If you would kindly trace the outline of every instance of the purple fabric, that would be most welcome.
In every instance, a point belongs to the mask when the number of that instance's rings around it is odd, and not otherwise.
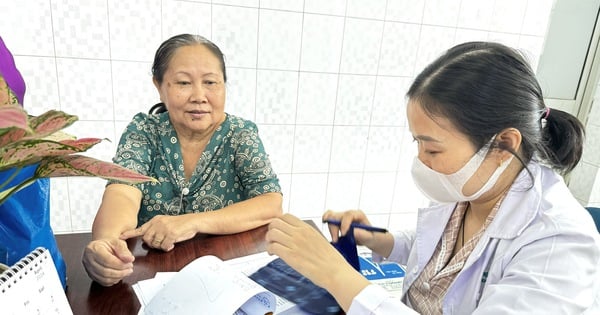
[[[13,56],[8,49],[0,36],[0,74],[4,79],[8,86],[15,94],[20,104],[23,105],[23,101],[25,93],[26,88],[24,80],[20,73],[16,67]]]

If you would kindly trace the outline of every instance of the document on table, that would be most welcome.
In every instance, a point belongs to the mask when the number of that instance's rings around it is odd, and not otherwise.
[[[157,273],[153,279],[142,280],[132,286],[141,305],[139,314],[156,314],[156,311],[165,310],[169,313],[177,314],[196,313],[198,305],[202,305],[202,313],[213,314],[266,314],[265,310],[270,310],[277,314],[287,315],[307,313],[299,309],[295,304],[267,291],[247,277],[251,274],[277,257],[265,252],[224,261],[212,256],[205,256],[198,258],[178,272],[169,272]],[[226,310],[227,306],[233,310]],[[219,308],[213,310],[213,306]],[[256,307],[262,309],[256,311]]]

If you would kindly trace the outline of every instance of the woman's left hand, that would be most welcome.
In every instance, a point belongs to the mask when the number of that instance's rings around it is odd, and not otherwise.
[[[121,234],[120,238],[124,240],[134,237],[141,236],[144,242],[149,246],[153,248],[169,251],[174,248],[175,243],[190,239],[195,236],[197,232],[188,215],[169,216],[163,215],[157,215],[141,226],[133,230],[126,231]]]

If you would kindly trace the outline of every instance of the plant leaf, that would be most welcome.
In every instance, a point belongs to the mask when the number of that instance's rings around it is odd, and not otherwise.
[[[26,130],[19,128],[13,128],[9,129],[6,135],[2,135],[0,139],[0,147],[3,147],[13,142],[23,139],[31,140],[34,139],[38,139],[47,137],[69,126],[78,120],[77,116],[67,114],[61,111],[51,110],[39,116],[29,116],[28,125]],[[3,119],[1,115],[0,119]]]
[[[26,112],[20,105],[7,105],[5,106],[0,106],[0,147],[17,140],[32,132],[28,124],[28,117]]]
[[[24,139],[10,144],[5,147],[0,148],[0,170],[2,170],[17,166],[22,166],[37,163],[44,157],[64,155],[75,153],[84,152],[96,144],[102,141],[102,139],[94,138],[83,138],[74,140],[64,140],[60,142],[42,139]]]
[[[27,187],[33,183],[36,179],[35,177],[31,177],[17,185],[11,187],[0,191],[0,205],[15,193]]]
[[[0,130],[15,127],[22,129],[28,129],[28,117],[27,113],[21,106],[15,105],[7,105],[5,106],[0,106]]]
[[[42,138],[45,140],[49,140],[59,142],[61,142],[65,140],[73,140],[77,139],[76,136],[69,134],[63,131],[57,131],[45,137]]]
[[[102,161],[94,158],[80,155],[70,155],[68,156],[56,156],[43,159],[36,171],[36,177],[53,177],[76,176],[87,176],[100,177],[109,180],[116,180],[131,184],[146,182],[150,181],[157,182],[157,180],[151,177],[143,175],[123,167],[114,163]]]
[[[55,132],[63,129],[71,125],[78,120],[78,116],[68,114],[62,111],[50,110],[37,117],[31,116],[29,121],[29,125],[34,132],[34,134],[28,137],[42,138]]]

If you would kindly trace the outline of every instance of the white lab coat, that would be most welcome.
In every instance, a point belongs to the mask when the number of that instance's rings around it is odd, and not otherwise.
[[[500,207],[493,222],[489,225],[447,292],[442,304],[444,314],[600,314],[598,300],[600,289],[600,236],[589,214],[573,197],[561,177],[548,168],[532,162],[528,166],[534,177],[533,187],[528,173],[524,170],[518,177]],[[404,301],[406,301],[406,292],[430,260],[455,206],[451,204],[419,209],[417,231],[394,233],[395,244],[388,260],[407,265],[407,273],[404,280]],[[347,314],[416,314],[416,312],[375,285],[369,285],[355,297]],[[487,280],[483,284],[482,276],[487,268],[488,272]]]

